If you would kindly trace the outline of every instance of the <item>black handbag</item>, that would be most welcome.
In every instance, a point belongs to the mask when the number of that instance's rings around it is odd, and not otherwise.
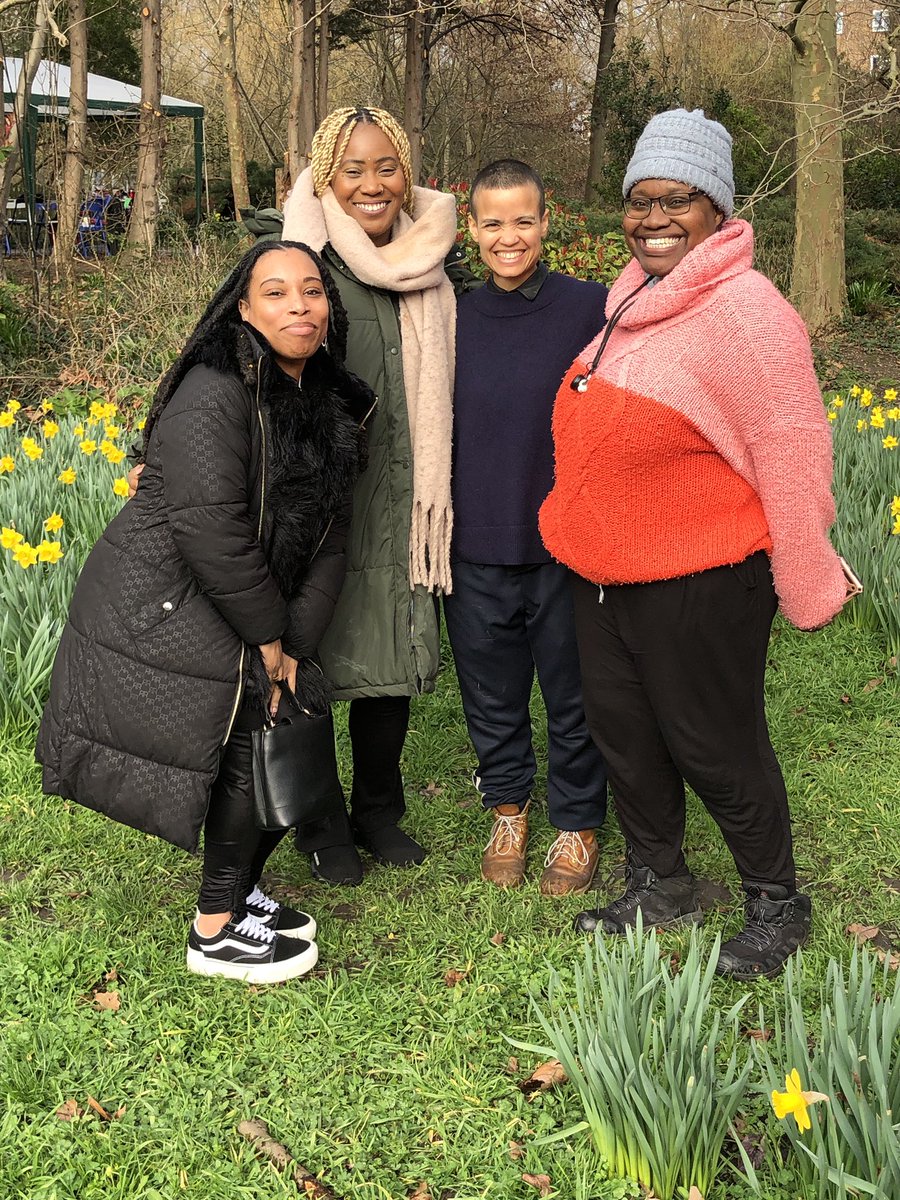
[[[278,716],[251,734],[255,813],[257,826],[264,830],[275,831],[326,818],[345,805],[337,769],[333,721],[330,709],[323,715],[311,715],[294,704],[281,703]]]

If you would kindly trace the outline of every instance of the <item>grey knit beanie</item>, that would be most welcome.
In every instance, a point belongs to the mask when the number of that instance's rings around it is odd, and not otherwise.
[[[732,165],[732,137],[723,125],[706,117],[702,109],[675,109],[652,116],[639,138],[624,177],[622,198],[626,198],[636,183],[649,179],[673,180],[693,186],[705,193],[726,217],[732,216],[734,205],[734,189]]]

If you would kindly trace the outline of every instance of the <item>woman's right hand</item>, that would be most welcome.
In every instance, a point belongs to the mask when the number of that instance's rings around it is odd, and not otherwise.
[[[269,700],[269,706],[272,716],[276,716],[281,696],[280,682],[286,682],[292,694],[296,691],[298,661],[283,651],[281,639],[259,646],[268,677],[273,684]]]
[[[127,475],[127,480],[129,492],[129,500],[135,496],[139,483],[140,476],[144,469],[144,463],[139,463],[130,469]]]

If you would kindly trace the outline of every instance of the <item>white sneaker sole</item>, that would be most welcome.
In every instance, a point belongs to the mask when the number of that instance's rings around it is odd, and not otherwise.
[[[187,951],[187,968],[191,973],[211,977],[222,977],[253,984],[271,984],[283,982],[307,974],[318,962],[318,946],[313,942],[305,952],[282,961],[260,964],[217,961],[208,957],[201,951],[189,947]]]
[[[291,930],[285,929],[275,929],[279,936],[310,941],[314,941],[318,931],[316,921],[312,918],[309,923],[299,928]]]

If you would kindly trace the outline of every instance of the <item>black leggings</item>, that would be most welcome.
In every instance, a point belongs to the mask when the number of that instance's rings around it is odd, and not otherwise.
[[[244,912],[246,898],[259,880],[267,860],[279,843],[285,831],[262,831],[256,826],[254,813],[251,744],[251,731],[261,720],[244,708],[239,715],[222,755],[219,772],[212,786],[210,803],[205,825],[203,870],[198,907],[199,913],[212,914],[227,912],[240,916]]]

